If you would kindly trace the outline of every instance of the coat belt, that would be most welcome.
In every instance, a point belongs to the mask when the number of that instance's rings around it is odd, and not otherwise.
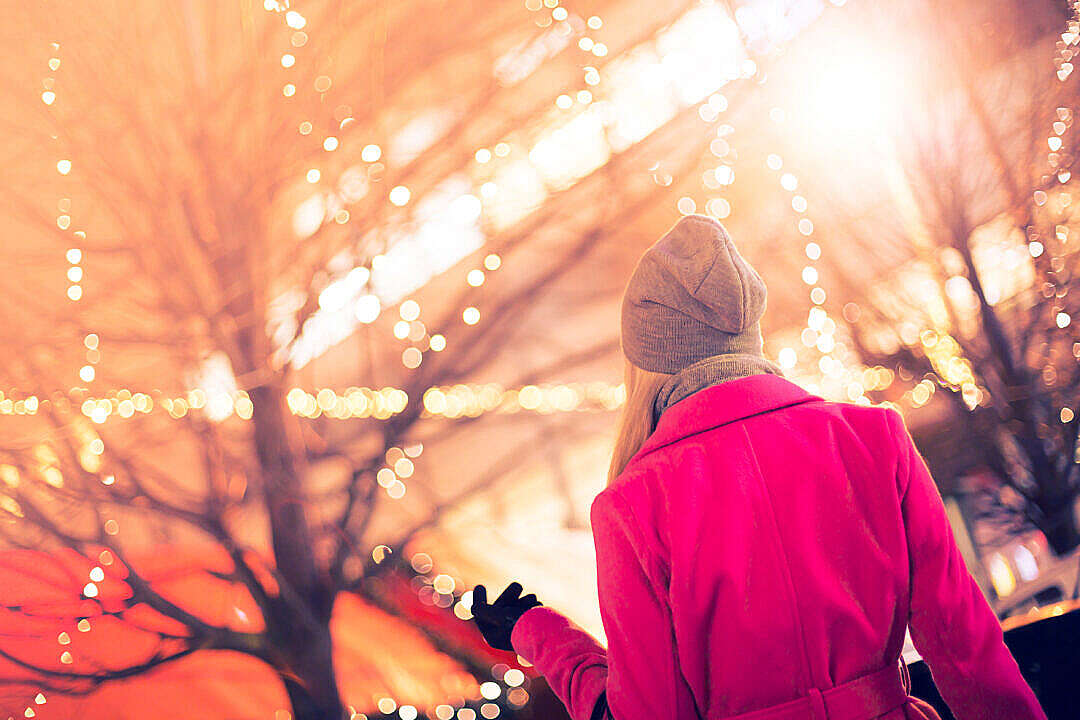
[[[902,706],[909,699],[898,666],[888,666],[879,670],[826,690],[811,689],[806,696],[795,700],[758,710],[720,719],[727,720],[871,720]]]

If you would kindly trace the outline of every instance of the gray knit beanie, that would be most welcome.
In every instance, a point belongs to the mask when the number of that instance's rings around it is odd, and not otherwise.
[[[766,288],[761,278],[738,252],[724,227],[716,219],[701,215],[688,215],[683,217],[641,257],[629,281],[623,300],[621,314],[621,343],[624,354],[633,365],[652,372],[675,373],[707,357],[723,354],[763,355],[759,321],[765,310]]]

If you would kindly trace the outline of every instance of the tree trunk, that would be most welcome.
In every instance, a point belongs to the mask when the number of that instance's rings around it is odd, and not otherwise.
[[[295,635],[286,651],[290,655],[289,668],[282,672],[282,677],[291,705],[294,720],[339,720],[345,717],[345,712],[337,684],[332,658],[332,643],[329,626],[325,624],[317,631],[299,637]]]
[[[1062,506],[1055,508],[1053,513],[1047,515],[1041,525],[1050,547],[1059,556],[1066,555],[1080,545],[1080,529],[1077,525],[1075,512],[1070,503],[1064,503]]]
[[[255,411],[253,415],[255,448],[260,468],[279,588],[272,600],[266,623],[272,651],[293,707],[295,720],[342,720],[344,713],[333,665],[330,625],[335,593],[327,573],[316,561],[310,526],[307,519],[301,449],[295,437],[294,421],[286,408],[281,387],[275,382],[251,388],[250,395]]]

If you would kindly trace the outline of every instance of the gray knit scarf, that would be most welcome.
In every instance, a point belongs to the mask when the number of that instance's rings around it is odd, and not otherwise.
[[[677,402],[702,389],[730,380],[761,374],[774,374],[783,376],[783,371],[776,365],[760,355],[742,354],[722,354],[705,358],[682,369],[662,385],[657,395],[653,408],[654,426],[664,411]]]

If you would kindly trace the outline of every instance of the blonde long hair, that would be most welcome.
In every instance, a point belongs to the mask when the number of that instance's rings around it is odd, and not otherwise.
[[[626,392],[626,402],[619,422],[619,426],[607,479],[608,486],[613,483],[655,428],[653,413],[654,404],[660,388],[672,375],[644,370],[626,360],[624,373]]]

